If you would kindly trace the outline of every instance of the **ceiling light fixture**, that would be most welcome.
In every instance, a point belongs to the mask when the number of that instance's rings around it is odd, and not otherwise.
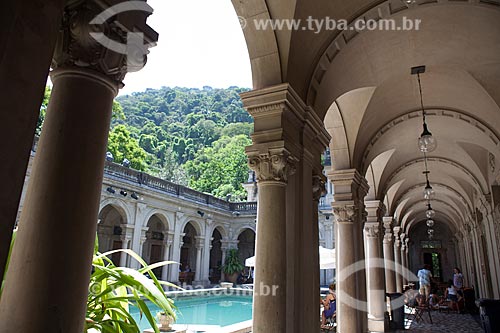
[[[411,75],[417,75],[418,83],[419,87],[420,103],[423,119],[423,131],[418,141],[418,145],[421,152],[428,153],[433,152],[437,146],[437,142],[435,138],[429,130],[426,121],[426,112],[424,107],[422,89],[420,74],[425,73],[426,69],[426,66],[418,66],[411,69]]]

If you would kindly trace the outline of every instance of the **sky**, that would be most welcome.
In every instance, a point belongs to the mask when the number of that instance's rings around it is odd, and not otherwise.
[[[226,88],[230,86],[251,87],[252,83],[250,63],[243,33],[236,13],[230,0],[148,0],[148,4],[154,9],[154,13],[148,18],[148,24],[159,33],[159,40],[157,46],[151,49],[146,66],[139,72],[128,74],[124,81],[125,87],[121,90],[120,95],[128,94],[137,91],[143,91],[149,88],[160,88],[164,86],[174,87],[175,86],[200,88],[204,86],[211,86],[217,88]]]

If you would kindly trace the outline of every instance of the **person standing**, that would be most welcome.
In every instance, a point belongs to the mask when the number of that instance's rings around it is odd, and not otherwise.
[[[458,293],[462,296],[463,296],[463,291],[464,279],[463,275],[458,267],[455,267],[453,271],[454,271],[453,278],[453,284]]]
[[[432,274],[430,270],[430,266],[426,264],[423,268],[418,271],[417,275],[419,279],[419,284],[420,286],[419,293],[425,297],[425,302],[427,303],[430,294],[431,288],[431,282]]]

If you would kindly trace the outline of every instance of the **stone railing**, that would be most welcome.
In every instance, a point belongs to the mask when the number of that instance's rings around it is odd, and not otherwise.
[[[139,185],[157,190],[166,194],[177,196],[202,204],[210,205],[236,214],[255,214],[257,210],[257,202],[238,202],[236,203],[223,200],[215,197],[211,195],[200,192],[181,185],[170,182],[130,168],[109,161],[105,161],[104,175],[135,183]]]

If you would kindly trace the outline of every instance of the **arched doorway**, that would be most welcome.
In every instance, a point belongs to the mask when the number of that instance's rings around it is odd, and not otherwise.
[[[221,276],[222,256],[222,243],[221,245],[222,236],[221,232],[217,228],[212,232],[212,237],[210,254],[209,275],[209,279],[212,284],[217,284],[220,280]]]
[[[119,210],[119,209],[112,205],[106,205],[101,211],[98,218],[97,237],[98,235],[98,250],[102,253],[109,251],[123,248],[123,242],[122,236],[123,232],[122,227],[126,222],[124,215]],[[122,254],[118,252],[111,255],[111,259],[116,266],[124,265],[124,262],[120,261]]]
[[[181,272],[179,276],[179,281],[184,282],[188,284],[192,284],[194,277],[195,270],[196,264],[196,237],[198,234],[194,226],[189,221],[184,229],[183,243],[181,249],[180,262]]]
[[[166,244],[165,243],[167,228],[161,219],[157,215],[153,215],[149,220],[147,225],[148,229],[146,233],[146,240],[143,246],[143,257],[148,264],[151,264],[165,260],[164,256],[165,248]],[[158,277],[161,277],[162,267],[159,267],[153,270],[154,274]]]
[[[247,228],[239,234],[238,239],[238,249],[239,257],[243,263],[246,259],[255,255],[255,232],[251,229]]]

